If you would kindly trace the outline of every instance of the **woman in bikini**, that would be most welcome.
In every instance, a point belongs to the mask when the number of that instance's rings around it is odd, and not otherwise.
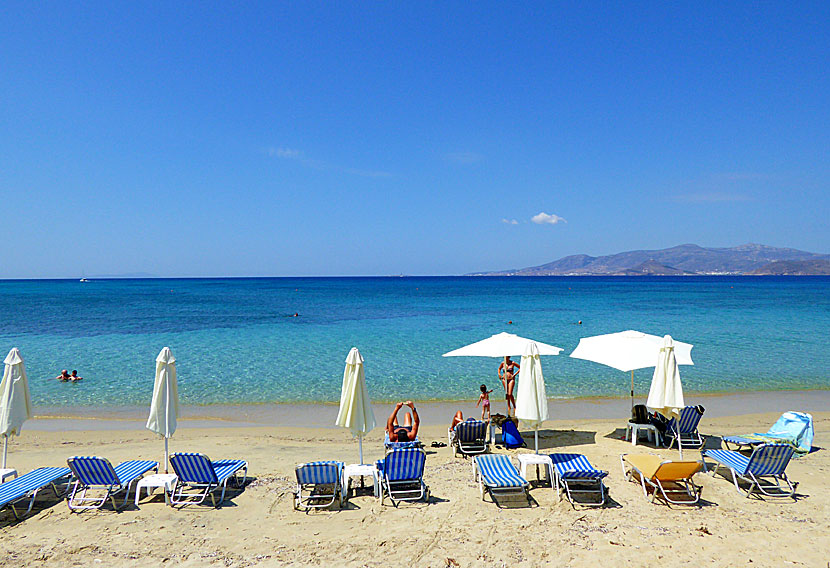
[[[510,414],[510,408],[512,404],[515,413],[516,403],[513,395],[513,391],[515,387],[515,375],[519,373],[520,365],[510,359],[510,356],[505,356],[504,360],[500,365],[498,371],[498,377],[502,382],[506,391],[507,409],[508,417]]]

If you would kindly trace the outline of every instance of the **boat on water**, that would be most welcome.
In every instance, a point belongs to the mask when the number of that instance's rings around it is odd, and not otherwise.
[[[89,280],[85,278],[81,278],[80,281],[80,282],[85,283],[89,282]]]

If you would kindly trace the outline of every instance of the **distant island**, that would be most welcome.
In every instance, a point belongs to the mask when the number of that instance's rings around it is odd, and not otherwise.
[[[748,244],[727,248],[706,248],[691,243],[665,249],[629,251],[605,256],[571,255],[549,263],[532,267],[489,272],[470,273],[466,276],[677,276],[710,275],[830,275],[830,254],[813,253],[787,248],[779,248],[756,244]]]

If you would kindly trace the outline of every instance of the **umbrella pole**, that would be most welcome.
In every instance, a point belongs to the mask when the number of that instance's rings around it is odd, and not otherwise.
[[[537,455],[539,453],[538,436],[538,426],[537,426],[534,431],[535,445],[535,451]]]
[[[169,460],[168,447],[168,438],[166,437],[164,438],[165,442],[165,453],[164,460],[165,474],[169,473],[168,472],[168,464]]]
[[[634,371],[632,368],[631,373],[631,389],[630,391],[631,405],[632,410],[634,406]]]
[[[363,461],[362,442],[362,435],[358,435],[359,447],[359,454],[360,464],[363,465]]]
[[[4,435],[3,437],[4,439],[3,450],[2,465],[2,469],[6,469],[7,455],[8,435]]]

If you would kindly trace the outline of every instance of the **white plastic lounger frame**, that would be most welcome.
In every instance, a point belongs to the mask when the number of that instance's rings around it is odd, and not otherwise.
[[[739,494],[743,491],[738,483],[739,479],[749,483],[749,488],[745,491],[748,499],[756,490],[763,495],[770,497],[794,497],[795,491],[795,486],[789,479],[784,471],[794,453],[794,447],[788,444],[764,444],[753,449],[750,458],[731,450],[705,450],[704,455],[716,462],[712,471],[713,477],[720,466],[728,468],[732,473],[734,485]],[[770,491],[770,486],[762,484],[762,478],[770,478],[774,483],[774,491]],[[781,484],[782,480],[787,485],[786,490]]]
[[[520,475],[508,456],[501,454],[484,454],[473,457],[473,465],[475,477],[479,484],[481,497],[484,501],[486,491],[490,494],[492,500],[500,509],[501,506],[495,497],[505,495],[524,495],[531,504],[531,499],[528,491],[530,483]]]
[[[561,454],[550,454],[554,469],[556,480],[559,490],[560,500],[563,490],[574,509],[577,504],[593,507],[600,507],[604,505],[606,500],[606,490],[603,479],[607,476],[607,472],[594,468],[583,454]],[[598,502],[574,501],[574,494],[598,495]]]
[[[170,462],[177,476],[177,480],[171,495],[170,502],[171,506],[179,505],[202,504],[209,495],[215,508],[224,501],[228,482],[232,479],[235,486],[242,487],[247,479],[247,462],[243,460],[225,460],[211,461],[206,455],[199,453],[175,453],[170,456]],[[216,500],[214,493],[220,486],[222,490],[219,500]],[[240,471],[244,471],[243,477],[240,482],[236,474]],[[196,492],[187,492],[194,489]]]
[[[75,480],[72,486],[72,490],[67,502],[70,511],[75,512],[91,509],[100,509],[110,498],[114,509],[118,509],[125,506],[129,498],[130,491],[134,483],[150,470],[158,470],[158,462],[149,460],[133,460],[121,463],[115,469],[107,459],[94,456],[75,456],[66,460]],[[97,497],[86,497],[89,489],[99,489],[104,491],[103,496]],[[123,491],[125,492],[124,500],[119,507],[114,496]]]
[[[331,506],[339,498],[339,506],[343,507],[344,493],[342,482],[344,463],[337,461],[319,461],[301,464],[295,467],[297,486],[294,496],[294,510],[300,509],[325,508]]]
[[[51,486],[55,493],[56,497],[61,497],[66,491],[59,491],[57,485],[58,480],[71,476],[71,470],[66,467],[43,467],[31,471],[26,474],[9,481],[0,484],[0,509],[8,505],[16,519],[21,519],[30,513],[38,493],[45,488]],[[19,514],[15,504],[27,499],[29,502],[25,513]]]

